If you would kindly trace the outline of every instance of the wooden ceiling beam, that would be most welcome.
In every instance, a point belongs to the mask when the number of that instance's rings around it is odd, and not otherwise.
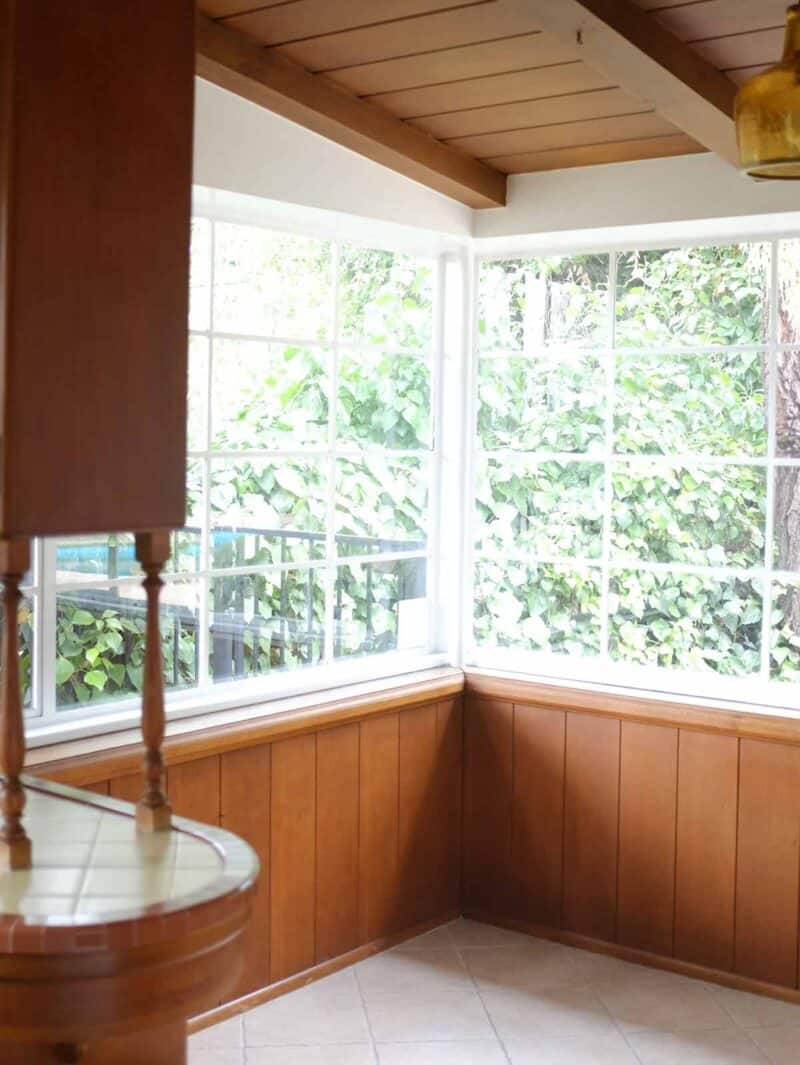
[[[614,79],[615,83],[630,93],[651,104],[658,112],[699,143],[738,166],[733,114],[737,85],[660,24],[653,15],[626,0],[530,0],[532,15],[543,30],[579,40],[584,61]]]
[[[357,98],[279,54],[256,44],[238,31],[222,25],[198,12],[196,28],[196,74],[331,140],[473,208],[504,206],[506,197],[506,176],[364,101]]]

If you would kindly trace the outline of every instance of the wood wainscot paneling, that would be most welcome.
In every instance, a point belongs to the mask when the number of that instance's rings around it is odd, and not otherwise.
[[[193,819],[204,823],[218,825],[220,820],[221,784],[219,756],[212,756],[171,767],[168,771],[168,792],[170,802],[176,815]]]
[[[264,744],[254,747],[225,753],[220,758],[220,818],[222,827],[246,840],[255,851],[259,859],[261,870],[253,906],[253,911],[246,938],[244,971],[236,992],[236,997],[256,991],[270,982],[269,956],[270,934],[270,787],[271,747]]]
[[[112,778],[109,782],[109,793],[112,797],[133,803],[137,802],[142,796],[144,785],[142,773],[130,773]]]
[[[800,860],[800,747],[747,740],[740,743],[740,768],[735,943],[735,970],[743,975],[786,986],[797,986],[798,910],[798,867]]]
[[[429,815],[433,809],[438,813],[440,808],[436,791],[437,763],[437,705],[405,711],[400,715],[399,726],[398,799],[398,865],[399,919],[401,926],[410,926],[431,917],[437,894],[436,886],[438,841],[436,820]]]
[[[354,723],[319,732],[317,739],[316,910],[316,962],[321,962],[354,949],[359,943],[358,902],[359,811],[360,807],[359,778],[360,734],[358,723]]]
[[[487,912],[507,913],[512,897],[510,869],[513,774],[513,703],[502,701],[468,699],[465,708],[464,731],[464,819],[463,828],[464,850],[462,890],[462,904],[468,908]]]
[[[460,696],[437,703],[436,762],[436,779],[438,791],[436,802],[435,820],[438,845],[435,913],[457,912],[461,904],[462,837],[462,763],[463,741],[463,703]]]
[[[491,676],[466,675],[464,884],[463,907],[468,914],[570,943],[797,1001],[800,885],[800,724],[791,718],[562,687]],[[509,862],[504,828],[508,809],[513,827]],[[514,895],[505,898],[498,882],[511,883]]]
[[[316,824],[316,736],[310,734],[272,744],[270,823],[271,854],[270,871],[271,897],[270,920],[270,979],[274,982],[311,967],[315,961]]]
[[[466,700],[435,687],[426,701],[416,686],[406,707],[395,692],[384,703],[286,722],[286,730],[254,724],[250,745],[221,731],[218,752],[206,740],[169,766],[169,793],[178,813],[222,824],[246,837],[258,851],[263,870],[250,953],[235,1009],[263,1000],[461,912],[578,945],[783,997],[796,996],[800,874],[800,726],[790,719],[706,708],[468,674]],[[139,797],[142,779],[123,758],[115,775],[82,757],[79,771],[100,790],[131,801]],[[61,761],[58,772],[77,772]]]
[[[617,905],[617,938],[620,943],[655,953],[670,955],[673,948],[678,734],[676,729],[622,721],[620,779],[619,860]]]
[[[676,957],[724,971],[733,969],[733,956],[737,831],[739,741],[735,737],[709,734],[698,731],[680,730],[677,810],[674,951]]]
[[[620,722],[587,714],[573,713],[567,716],[566,738],[563,922],[565,928],[600,939],[613,940],[615,936],[618,850],[620,752]]]
[[[512,821],[512,868],[515,915],[524,921],[558,928],[561,924],[564,812],[564,774],[566,747],[566,714],[562,711],[542,709],[519,704],[514,707],[513,762],[514,791]]]
[[[359,924],[361,941],[366,942],[389,934],[400,926],[399,897],[397,889],[398,847],[399,727],[399,715],[391,714],[361,723],[360,778],[360,815],[359,872]]]
[[[231,1002],[199,1020],[201,1025],[269,998],[456,915],[460,898],[461,800],[463,726],[459,677],[450,672],[406,685],[406,702],[399,688],[356,700],[349,707],[337,699],[329,715],[320,709],[249,723],[247,732],[222,728],[178,740],[169,753],[168,792],[176,814],[223,826],[247,840],[259,856],[261,872],[247,944],[244,972]],[[142,793],[141,752],[133,764],[126,753],[98,753],[95,759],[82,750],[73,762],[62,757],[55,762],[54,777],[77,775],[103,793],[134,803]],[[36,770],[47,775],[43,759]]]

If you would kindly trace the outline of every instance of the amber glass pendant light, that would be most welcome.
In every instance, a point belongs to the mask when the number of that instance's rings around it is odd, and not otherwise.
[[[780,62],[748,81],[739,91],[736,98],[735,119],[742,171],[755,178],[768,179],[800,180],[800,3],[788,7],[784,52]]]

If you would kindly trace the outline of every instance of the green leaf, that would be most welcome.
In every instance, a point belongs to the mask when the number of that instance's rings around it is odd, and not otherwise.
[[[104,690],[108,679],[106,674],[99,670],[93,670],[86,673],[83,680],[89,685],[99,691]]]
[[[56,666],[56,683],[60,686],[66,683],[73,675],[75,671],[73,664],[66,657],[58,656]]]

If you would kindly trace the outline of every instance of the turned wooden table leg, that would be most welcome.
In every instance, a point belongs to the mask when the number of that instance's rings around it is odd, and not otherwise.
[[[28,540],[0,540],[0,577],[3,587],[3,627],[0,666],[2,677],[0,692],[0,770],[3,780],[0,796],[0,869],[30,869],[32,856],[31,842],[24,830],[22,816],[25,804],[25,793],[19,778],[23,768],[25,751],[23,710],[20,686],[18,644],[18,611],[21,598],[19,586],[30,565],[30,545]]]
[[[147,832],[166,830],[171,826],[171,808],[166,797],[164,785],[164,764],[162,750],[165,727],[164,694],[159,616],[160,591],[163,586],[161,574],[170,553],[170,537],[168,531],[136,534],[136,556],[146,574],[143,583],[147,598],[146,642],[143,681],[142,729],[145,746],[144,770],[145,789],[136,811],[138,829]]]

